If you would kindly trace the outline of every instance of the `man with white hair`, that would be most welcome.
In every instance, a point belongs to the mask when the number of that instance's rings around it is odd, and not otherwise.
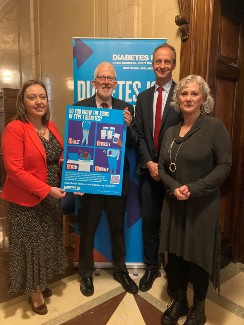
[[[125,262],[126,249],[125,248],[124,223],[124,218],[126,206],[126,200],[129,183],[129,162],[125,153],[122,190],[122,196],[86,194],[80,197],[81,203],[80,226],[80,245],[79,272],[81,279],[80,289],[83,295],[90,296],[94,294],[93,277],[94,268],[93,251],[95,234],[101,218],[103,210],[106,210],[110,230],[112,247],[112,259],[114,267],[114,279],[120,283],[127,292],[134,294],[138,293],[138,288],[136,284],[130,277],[127,270]],[[82,100],[76,103],[75,106],[98,107],[112,109],[124,110],[124,120],[127,126],[126,143],[126,147],[133,147],[137,145],[137,134],[132,127],[134,112],[134,107],[122,100],[112,97],[112,94],[117,85],[115,69],[111,63],[107,62],[102,62],[96,68],[94,74],[93,86],[97,92],[90,98]]]

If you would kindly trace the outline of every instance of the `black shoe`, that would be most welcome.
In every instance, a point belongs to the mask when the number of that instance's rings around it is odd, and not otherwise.
[[[83,295],[89,297],[87,296],[92,296],[94,293],[94,289],[92,275],[91,277],[83,278],[81,278],[80,290]]]
[[[177,299],[173,299],[166,311],[163,314],[161,318],[161,324],[166,325],[176,325],[179,319],[180,318],[188,314],[189,310],[188,304],[186,296],[186,292],[177,292]]]
[[[159,270],[157,269],[153,269],[155,270],[146,270],[144,274],[139,283],[139,290],[145,292],[151,289],[152,286],[154,281],[156,278],[161,276],[161,274]]]
[[[205,306],[205,301],[201,301],[194,299],[194,302],[192,307],[187,317],[186,322],[182,325],[203,325],[206,323]]]
[[[125,291],[127,291],[129,293],[134,294],[138,293],[138,288],[135,282],[130,278],[129,274],[121,272],[115,272],[113,276],[113,278],[121,284]]]

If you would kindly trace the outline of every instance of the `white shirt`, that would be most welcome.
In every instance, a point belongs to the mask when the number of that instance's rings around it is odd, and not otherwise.
[[[107,101],[103,101],[98,97],[96,95],[96,104],[98,108],[103,108],[102,105],[102,103],[106,103],[108,104],[108,108],[112,108],[112,98],[111,98]]]
[[[162,117],[163,115],[165,105],[166,104],[170,89],[171,89],[172,83],[172,81],[173,83],[172,78],[169,82],[164,85],[163,84],[162,99],[163,97],[162,104]],[[156,105],[159,92],[158,93],[157,89],[159,86],[155,83],[154,97],[153,104],[153,130],[154,132],[155,119],[156,109]]]

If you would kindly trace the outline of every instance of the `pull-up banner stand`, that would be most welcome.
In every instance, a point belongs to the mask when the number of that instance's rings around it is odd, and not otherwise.
[[[105,38],[86,38],[72,37],[73,49],[74,92],[74,102],[90,97],[96,92],[91,83],[94,78],[94,70],[99,63],[106,61],[112,63],[116,69],[117,79],[117,86],[113,94],[113,96],[121,99],[135,106],[137,94],[154,85],[155,77],[152,67],[152,54],[155,48],[161,44],[166,43],[166,39],[131,39],[115,38],[111,39]],[[126,265],[137,273],[137,268],[144,267],[143,260],[143,251],[141,221],[141,213],[139,199],[139,179],[135,172],[136,168],[136,153],[133,149],[129,150],[130,174],[130,189],[128,195],[125,217],[126,259]],[[109,229],[106,218],[106,214],[104,212],[96,234],[94,249],[95,268],[105,268],[112,267],[112,259]]]

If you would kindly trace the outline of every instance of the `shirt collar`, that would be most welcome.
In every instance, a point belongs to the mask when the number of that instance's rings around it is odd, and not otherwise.
[[[102,108],[101,104],[103,103],[107,103],[109,108],[113,107],[112,106],[112,97],[107,101],[102,101],[97,95],[96,97],[96,104],[98,108]]]
[[[164,91],[169,92],[172,85],[172,81],[173,83],[172,78],[170,81],[163,85],[163,87]],[[155,83],[155,88],[154,92],[156,92],[158,87],[160,86]]]

